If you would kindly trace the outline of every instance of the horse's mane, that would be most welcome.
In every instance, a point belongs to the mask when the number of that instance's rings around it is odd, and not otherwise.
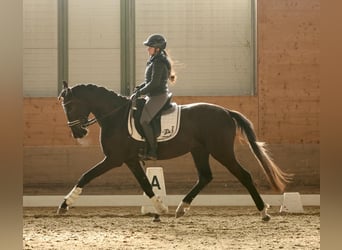
[[[128,100],[128,97],[120,94],[115,93],[113,90],[110,90],[102,86],[97,86],[99,85],[88,83],[90,84],[78,84],[72,87],[72,93],[76,96],[80,94],[81,93],[90,93],[93,95],[97,97],[105,100],[126,101]]]

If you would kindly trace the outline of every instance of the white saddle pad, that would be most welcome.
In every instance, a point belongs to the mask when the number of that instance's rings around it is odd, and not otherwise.
[[[161,119],[161,132],[158,138],[157,139],[158,142],[161,142],[170,140],[175,137],[179,130],[181,110],[180,106],[176,106],[176,108],[171,112],[167,112],[166,114],[162,114]],[[131,114],[131,110],[130,113],[128,117],[128,131],[131,137],[136,140],[141,141],[145,141],[145,139],[140,135],[136,129],[133,118]]]

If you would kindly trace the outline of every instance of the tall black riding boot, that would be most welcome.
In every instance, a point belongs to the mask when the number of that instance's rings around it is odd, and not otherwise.
[[[143,130],[144,130],[145,138],[148,143],[148,149],[145,157],[143,158],[153,160],[157,160],[157,144],[156,139],[154,135],[152,127],[148,124],[142,124]]]

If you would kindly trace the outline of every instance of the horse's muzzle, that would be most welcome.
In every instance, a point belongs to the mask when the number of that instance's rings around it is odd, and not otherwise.
[[[87,126],[87,118],[84,118],[84,119],[72,121],[73,122],[68,122],[68,126],[71,128],[72,134],[75,139],[82,138],[87,135],[88,131],[86,128]]]
[[[79,125],[76,125],[72,127],[71,128],[72,134],[75,139],[79,139],[84,137],[88,134],[88,130],[85,128],[80,125],[82,124],[77,124]]]

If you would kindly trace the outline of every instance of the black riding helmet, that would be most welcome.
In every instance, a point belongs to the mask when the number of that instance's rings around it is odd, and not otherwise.
[[[158,34],[151,34],[143,44],[146,46],[157,48],[161,48],[159,49],[164,50],[166,47],[166,40],[162,35]]]

